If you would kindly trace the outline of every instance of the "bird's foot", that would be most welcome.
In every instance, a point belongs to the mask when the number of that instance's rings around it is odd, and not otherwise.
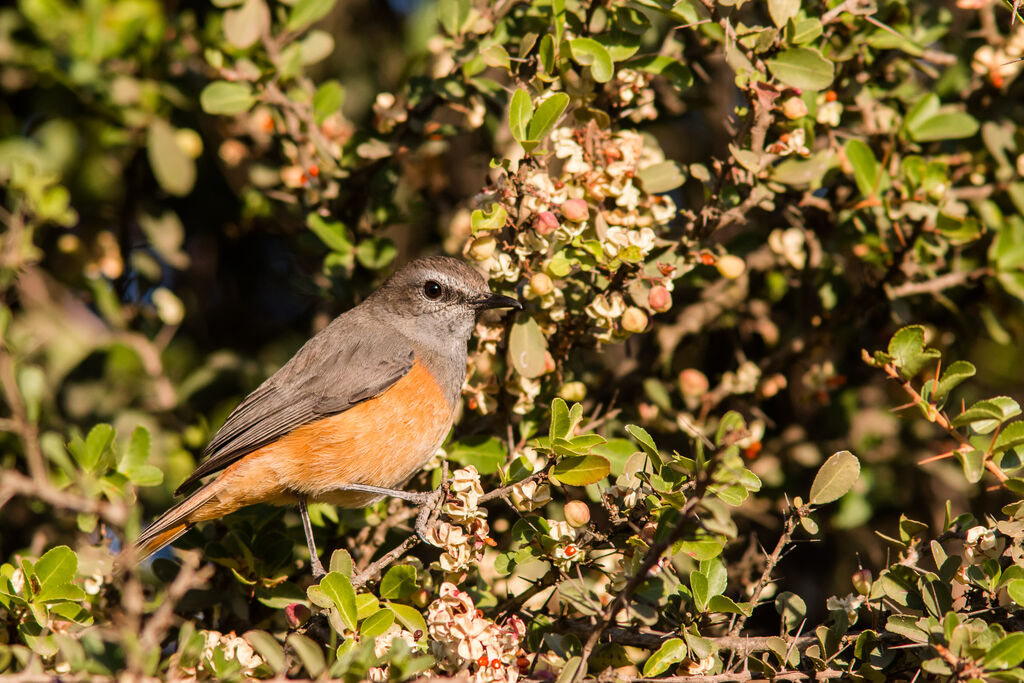
[[[439,513],[441,504],[446,499],[447,491],[447,483],[446,478],[437,489],[427,492],[415,492],[358,484],[354,484],[339,486],[334,490],[368,493],[398,498],[417,505],[419,509],[414,528],[421,541],[430,545],[434,545],[429,536],[429,530]]]

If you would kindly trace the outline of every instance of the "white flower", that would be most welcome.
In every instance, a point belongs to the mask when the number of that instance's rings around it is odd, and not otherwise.
[[[856,623],[857,610],[866,602],[867,598],[861,595],[852,593],[843,598],[829,597],[827,601],[827,609],[837,611],[841,610],[846,613],[851,624]]]
[[[495,254],[489,260],[491,278],[510,282],[517,282],[520,274],[520,270],[517,262],[508,254],[503,252]]]
[[[515,484],[511,493],[511,499],[516,508],[524,512],[530,512],[542,508],[552,500],[550,488],[547,484],[542,484],[535,480],[528,480]]]
[[[819,124],[826,125],[830,127],[836,127],[840,124],[840,120],[843,109],[843,105],[838,101],[831,101],[819,105],[816,116],[816,120]]]

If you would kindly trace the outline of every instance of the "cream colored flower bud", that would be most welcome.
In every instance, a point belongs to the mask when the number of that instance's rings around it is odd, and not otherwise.
[[[586,526],[589,522],[591,517],[589,507],[583,501],[573,500],[566,503],[564,507],[564,516],[567,523],[574,528],[578,528]]]
[[[802,118],[808,114],[808,109],[806,103],[800,97],[792,96],[787,98],[782,102],[781,107],[784,116],[791,120]]]
[[[638,333],[642,332],[647,328],[648,320],[646,313],[642,310],[636,307],[631,306],[622,314],[622,327],[627,331],[634,333]]]
[[[722,276],[728,279],[737,279],[746,271],[746,265],[744,260],[738,256],[726,254],[718,258],[716,266],[719,272]]]
[[[469,249],[469,254],[472,259],[479,261],[483,261],[488,259],[495,253],[497,245],[496,238],[492,235],[484,235],[473,240]]]
[[[582,381],[572,381],[563,384],[558,393],[559,397],[569,402],[578,402],[583,401],[587,393],[587,387]]]
[[[550,276],[542,272],[536,272],[530,279],[529,283],[534,292],[540,296],[544,296],[550,293],[555,288]]]

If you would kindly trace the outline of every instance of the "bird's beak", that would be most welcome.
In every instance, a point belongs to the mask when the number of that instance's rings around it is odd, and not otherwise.
[[[516,299],[511,297],[496,294],[492,294],[478,299],[474,302],[474,307],[478,310],[483,310],[499,308],[513,308],[519,310],[523,308],[522,304]]]

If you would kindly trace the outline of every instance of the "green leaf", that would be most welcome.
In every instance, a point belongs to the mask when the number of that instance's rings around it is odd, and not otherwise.
[[[510,363],[515,370],[524,377],[532,379],[539,377],[544,374],[546,365],[545,360],[545,355],[547,351],[547,341],[536,320],[526,313],[521,313],[516,316],[516,320],[509,335],[508,356]]]
[[[507,211],[501,203],[492,203],[488,212],[478,209],[474,210],[471,215],[471,228],[474,235],[483,230],[497,230],[501,229],[505,226],[507,219]]]
[[[674,87],[680,90],[688,89],[693,83],[693,75],[691,70],[677,59],[662,55],[651,55],[637,58],[629,62],[629,66],[648,73],[664,76],[671,82]]]
[[[240,82],[214,81],[206,86],[200,94],[200,105],[205,113],[219,115],[234,115],[248,111],[253,105],[257,99],[248,83]]]
[[[989,433],[1003,422],[1017,416],[1021,413],[1019,404],[1010,397],[1002,396],[976,402],[969,408],[952,420],[952,426],[957,427],[968,425],[976,432],[980,434]]]
[[[834,63],[824,57],[816,49],[803,47],[789,49],[779,53],[776,57],[767,62],[769,69],[774,76],[785,85],[803,90],[818,91],[827,88],[832,82],[834,78]]]
[[[562,399],[557,397],[552,401],[551,410],[551,417],[549,433],[551,439],[563,439],[567,437],[571,428],[569,420],[569,410],[566,402]]]
[[[353,249],[345,225],[339,221],[329,221],[315,213],[311,213],[307,216],[306,225],[330,250],[343,254],[351,254]]]
[[[528,127],[533,115],[533,102],[528,92],[524,88],[519,88],[513,94],[511,98],[509,112],[509,126],[514,139],[518,142],[522,143],[528,139]]]
[[[908,132],[920,126],[929,119],[938,114],[941,104],[939,97],[934,93],[929,93],[918,100],[915,104],[908,112],[904,120],[904,125]]]
[[[924,328],[918,324],[902,328],[892,337],[888,346],[888,354],[892,357],[892,361],[904,379],[911,379],[929,362],[940,357],[938,350],[924,347]]]
[[[942,112],[907,130],[914,142],[926,142],[969,138],[975,135],[979,129],[979,123],[975,118],[965,112]]]
[[[799,627],[801,623],[807,615],[807,609],[804,600],[799,596],[789,591],[778,594],[774,601],[775,607],[782,619],[784,631],[788,633]]]
[[[800,7],[800,0],[768,0],[768,7],[770,18],[777,28],[783,28],[790,19],[795,16]]]
[[[840,451],[831,456],[822,466],[815,477],[810,492],[809,503],[813,505],[821,505],[835,501],[847,493],[853,486],[859,477],[860,469],[859,459],[848,451]]]
[[[614,63],[610,54],[605,47],[592,38],[577,38],[570,41],[570,49],[573,59],[581,65],[590,67],[594,80],[600,83],[608,82],[614,74]]]
[[[699,611],[703,612],[707,610],[709,595],[709,584],[707,576],[699,571],[691,571],[689,579],[691,590],[696,605]]]
[[[853,167],[855,180],[861,195],[867,197],[876,195],[880,185],[881,175],[883,171],[870,147],[863,141],[856,139],[850,139],[845,146],[845,154]]]
[[[412,565],[395,565],[388,570],[381,581],[379,594],[382,599],[407,599],[417,588],[417,571]]]
[[[344,99],[344,88],[337,80],[328,80],[321,84],[317,89],[313,98],[313,107],[314,119],[317,124],[321,124],[330,116],[339,111]]]
[[[680,165],[673,161],[665,161],[648,166],[638,171],[637,175],[646,191],[653,194],[669,192],[681,186],[685,181],[685,176]]]
[[[349,579],[341,573],[335,572],[330,572],[320,581],[319,588],[331,601],[338,610],[350,629],[355,630],[357,623],[357,614],[355,592]]]
[[[98,465],[102,456],[107,452],[114,438],[115,434],[113,427],[105,423],[95,425],[90,431],[83,444],[72,443],[71,448],[72,453],[81,466],[87,470],[94,470]]]
[[[286,641],[288,646],[296,653],[304,668],[311,678],[318,678],[326,668],[326,662],[323,651],[319,645],[309,637],[296,633],[290,633]]]
[[[149,125],[147,133],[147,155],[155,177],[162,188],[170,194],[177,196],[187,195],[194,187],[196,176],[196,169],[194,160],[186,154],[177,141],[175,132],[168,122],[158,119]]]
[[[720,594],[711,597],[708,603],[709,610],[713,612],[740,614],[746,616],[750,616],[751,611],[749,603],[739,604],[730,598]]]
[[[481,434],[466,437],[448,446],[447,450],[449,459],[463,466],[474,466],[481,475],[497,472],[507,459],[507,447],[504,440]]]
[[[470,0],[439,0],[438,5],[438,13],[440,22],[446,33],[451,36],[459,36],[462,32],[465,25],[469,17],[471,6]]]
[[[566,457],[559,461],[551,470],[551,476],[562,483],[574,486],[586,486],[601,480],[608,476],[610,472],[610,463],[606,458],[595,455],[583,455]]]
[[[297,0],[291,9],[286,27],[287,31],[297,31],[303,29],[327,15],[334,7],[336,0]]]
[[[269,26],[270,15],[264,0],[246,0],[240,8],[226,11],[223,20],[223,26],[225,37],[230,44],[240,49],[247,49],[258,41],[263,31]]]
[[[1009,596],[1019,607],[1024,607],[1024,579],[1014,579],[1008,583],[1006,587]]]
[[[1024,660],[1024,633],[1018,632],[1006,636],[989,648],[984,657],[983,663],[984,669],[991,670],[1012,669]]]
[[[388,266],[394,259],[397,253],[397,249],[393,241],[384,237],[367,237],[360,242],[355,251],[356,258],[361,265],[370,270],[380,270]]]
[[[285,654],[284,649],[280,642],[269,633],[261,630],[251,630],[244,633],[242,637],[249,642],[274,673],[281,673],[285,668]]]
[[[1011,448],[1015,448],[1024,444],[1024,421],[1018,421],[1006,425],[999,434],[992,447],[993,452],[998,453]]]
[[[634,425],[627,425],[626,430],[639,444],[652,463],[656,471],[660,471],[663,463],[659,452],[652,438],[647,431],[641,427]]]
[[[399,622],[408,630],[414,634],[419,633],[419,639],[421,640],[426,637],[427,631],[427,625],[421,613],[413,607],[407,605],[396,603],[389,603],[390,609],[394,611]]]
[[[960,460],[965,475],[965,479],[970,483],[977,483],[982,478],[984,471],[985,453],[977,448],[967,451],[956,450],[956,456]]]
[[[525,149],[528,153],[545,138],[560,118],[568,105],[570,97],[566,94],[558,92],[552,95],[540,103],[529,122],[527,132],[527,140],[524,144],[524,148],[529,144],[531,149]]]
[[[966,361],[958,360],[949,365],[942,374],[938,384],[931,392],[931,399],[935,401],[942,401],[947,397],[950,391],[968,378],[973,377],[976,373],[976,369],[974,365]]]
[[[396,617],[395,613],[391,609],[385,608],[379,610],[364,620],[360,627],[359,633],[360,637],[371,638],[384,634],[394,624]]]
[[[656,677],[668,670],[671,666],[680,662],[687,657],[688,650],[684,640],[677,638],[673,638],[664,642],[658,650],[651,655],[645,663],[642,672],[644,677]]]
[[[63,545],[51,549],[41,557],[34,567],[34,574],[42,589],[49,587],[70,583],[75,577],[78,565],[78,558],[72,549],[67,546]]]

